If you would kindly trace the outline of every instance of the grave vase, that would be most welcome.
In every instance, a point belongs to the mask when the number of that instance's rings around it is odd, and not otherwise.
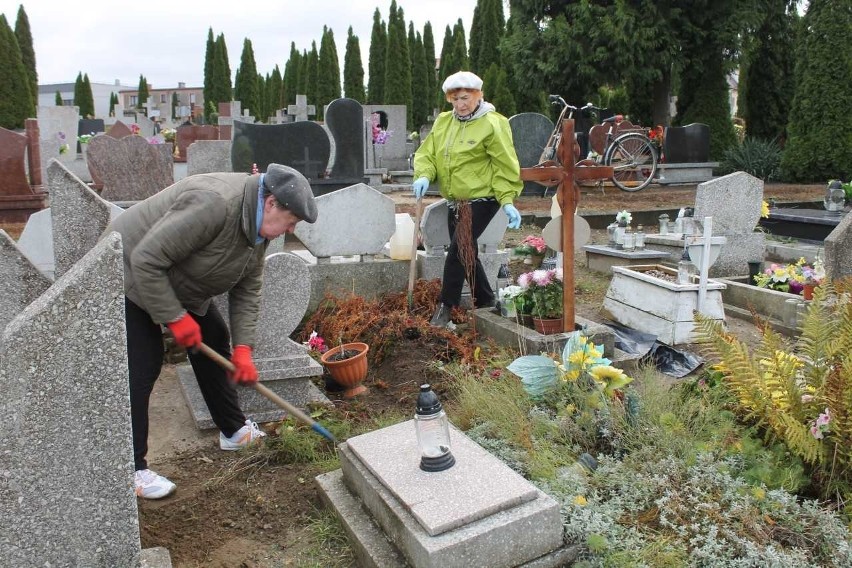
[[[804,300],[812,300],[815,287],[815,285],[807,283],[803,285],[802,294]]]
[[[368,366],[366,357],[370,347],[366,343],[354,342],[340,345],[329,350],[321,355],[321,360],[335,382],[344,387],[343,398],[352,398],[369,390],[360,383],[366,378]],[[345,356],[354,351],[355,354],[342,359],[337,359],[341,351]]]
[[[548,335],[563,332],[563,318],[542,318],[532,317],[535,328],[535,330],[544,335]]]
[[[540,268],[542,264],[544,258],[544,254],[533,254],[525,257],[524,264],[531,265],[532,269],[535,270]]]

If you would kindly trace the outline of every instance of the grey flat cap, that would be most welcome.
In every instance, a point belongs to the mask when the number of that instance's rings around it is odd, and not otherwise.
[[[442,89],[444,93],[454,89],[464,89],[481,90],[483,85],[483,80],[474,73],[467,71],[459,71],[447,77],[442,86]]]
[[[272,163],[268,165],[264,180],[264,185],[282,205],[293,213],[300,219],[309,223],[315,223],[317,216],[317,209],[314,196],[308,181],[303,175],[293,168],[279,164]]]

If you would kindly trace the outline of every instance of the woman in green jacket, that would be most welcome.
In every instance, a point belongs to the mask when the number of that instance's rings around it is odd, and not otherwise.
[[[481,78],[471,72],[461,71],[447,77],[442,88],[454,110],[438,115],[431,131],[415,154],[413,191],[417,199],[422,198],[432,181],[439,180],[441,194],[449,203],[448,223],[451,241],[445,262],[440,302],[430,322],[432,326],[443,327],[449,323],[451,308],[460,304],[462,288],[466,277],[469,283],[475,307],[494,306],[495,297],[478,256],[478,238],[501,208],[507,217],[509,229],[518,229],[522,218],[512,202],[523,188],[518,161],[508,120],[495,111],[494,106],[483,99]]]

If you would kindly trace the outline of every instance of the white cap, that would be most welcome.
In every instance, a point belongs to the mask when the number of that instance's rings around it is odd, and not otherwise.
[[[483,80],[474,73],[467,71],[459,71],[447,77],[442,86],[443,93],[446,93],[451,90],[458,89],[466,89],[481,90],[483,85]]]

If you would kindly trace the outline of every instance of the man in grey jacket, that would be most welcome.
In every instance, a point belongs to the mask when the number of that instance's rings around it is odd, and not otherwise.
[[[269,241],[283,234],[293,232],[298,221],[316,222],[317,208],[308,180],[293,168],[271,163],[264,174],[222,173],[191,175],[122,213],[108,227],[105,234],[115,230],[123,236],[126,318],[136,493],[143,498],[158,499],[173,493],[175,484],[147,468],[148,401],[163,364],[162,324],[167,326],[180,346],[188,349],[188,356],[213,421],[220,430],[220,449],[234,451],[265,435],[240,409],[237,393],[224,370],[203,354],[192,351],[203,341],[232,362],[236,370],[230,378],[236,383],[251,384],[257,381],[257,371],[251,357],[259,311],[264,259]],[[212,298],[227,291],[231,335]]]

